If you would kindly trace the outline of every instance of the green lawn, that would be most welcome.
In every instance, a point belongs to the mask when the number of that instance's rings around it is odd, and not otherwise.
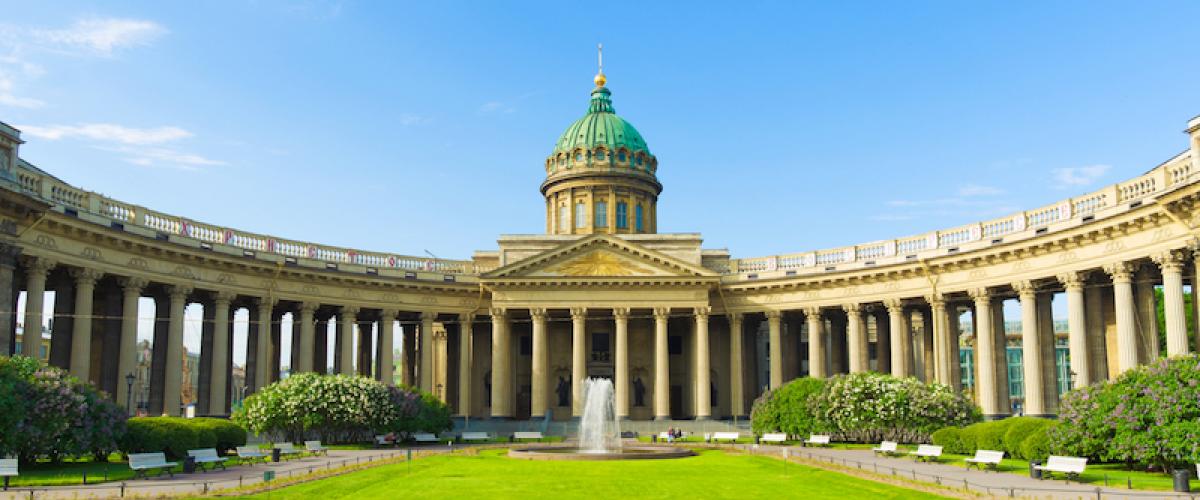
[[[786,464],[780,459],[710,450],[700,451],[697,457],[668,460],[599,461],[528,461],[507,458],[505,449],[487,449],[475,454],[459,452],[449,455],[437,455],[413,461],[410,465],[401,463],[302,484],[270,492],[271,499],[400,498],[615,498],[633,496],[641,498],[831,498],[919,499],[943,497],[795,464]],[[268,498],[265,493],[250,498]]]
[[[89,484],[103,482],[106,474],[108,481],[128,479],[134,475],[125,462],[117,462],[105,463],[88,460],[66,460],[58,464],[44,462],[33,465],[20,466],[19,476],[11,478],[10,485],[14,487],[19,486],[40,486],[81,485],[85,472]],[[110,458],[115,461],[120,459],[119,455],[114,455]]]

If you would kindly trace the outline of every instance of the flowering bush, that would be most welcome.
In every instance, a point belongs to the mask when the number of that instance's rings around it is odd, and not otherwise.
[[[41,365],[37,360],[21,356],[0,357],[0,424],[5,430],[0,436],[0,456],[15,455],[25,462],[31,462],[39,458],[48,458],[56,461],[63,458],[90,455],[102,459],[117,448],[117,443],[125,433],[125,413],[89,384],[83,383],[58,368]]]
[[[837,440],[859,442],[877,442],[881,440],[892,440],[904,442],[929,442],[930,434],[936,430],[949,425],[963,425],[980,420],[980,409],[949,387],[941,384],[925,384],[914,378],[900,378],[876,373],[864,372],[837,376],[828,380],[823,390],[809,399],[809,407],[816,420],[816,428],[833,435]]]
[[[1057,451],[1109,461],[1144,464],[1164,470],[1200,461],[1200,356],[1193,354],[1154,362],[1126,372],[1113,381],[1078,389],[1068,394],[1062,402],[1059,418],[1062,423],[1050,432],[1051,448]]]
[[[450,428],[449,411],[444,404],[432,396],[409,388],[392,388],[366,377],[302,373],[287,378],[264,388],[246,399],[232,418],[253,432],[291,441],[298,441],[307,436],[315,436],[326,442],[349,442],[369,439],[372,434],[385,431],[412,432],[420,430],[438,432]]]
[[[825,383],[823,379],[806,377],[793,380],[779,388],[767,391],[754,402],[751,415],[752,430],[755,434],[760,435],[771,432],[784,432],[790,436],[807,438],[809,434],[818,432],[815,419],[809,407],[809,398],[824,389]]]

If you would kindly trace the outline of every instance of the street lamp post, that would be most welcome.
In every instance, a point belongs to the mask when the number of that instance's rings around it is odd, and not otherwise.
[[[127,400],[126,404],[127,408],[127,414],[132,415],[133,414],[132,409],[132,386],[136,378],[134,374],[131,372],[126,375],[125,379],[127,383]]]

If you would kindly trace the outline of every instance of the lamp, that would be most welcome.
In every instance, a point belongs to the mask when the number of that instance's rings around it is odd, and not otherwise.
[[[132,415],[132,408],[131,404],[132,398],[132,386],[137,377],[131,372],[124,377],[127,383],[127,412]]]

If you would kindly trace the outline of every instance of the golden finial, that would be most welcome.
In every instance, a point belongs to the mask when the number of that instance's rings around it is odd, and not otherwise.
[[[607,80],[603,72],[602,49],[602,44],[598,44],[598,66],[599,68],[598,72],[594,78],[594,82],[597,87],[601,87],[605,86]]]

